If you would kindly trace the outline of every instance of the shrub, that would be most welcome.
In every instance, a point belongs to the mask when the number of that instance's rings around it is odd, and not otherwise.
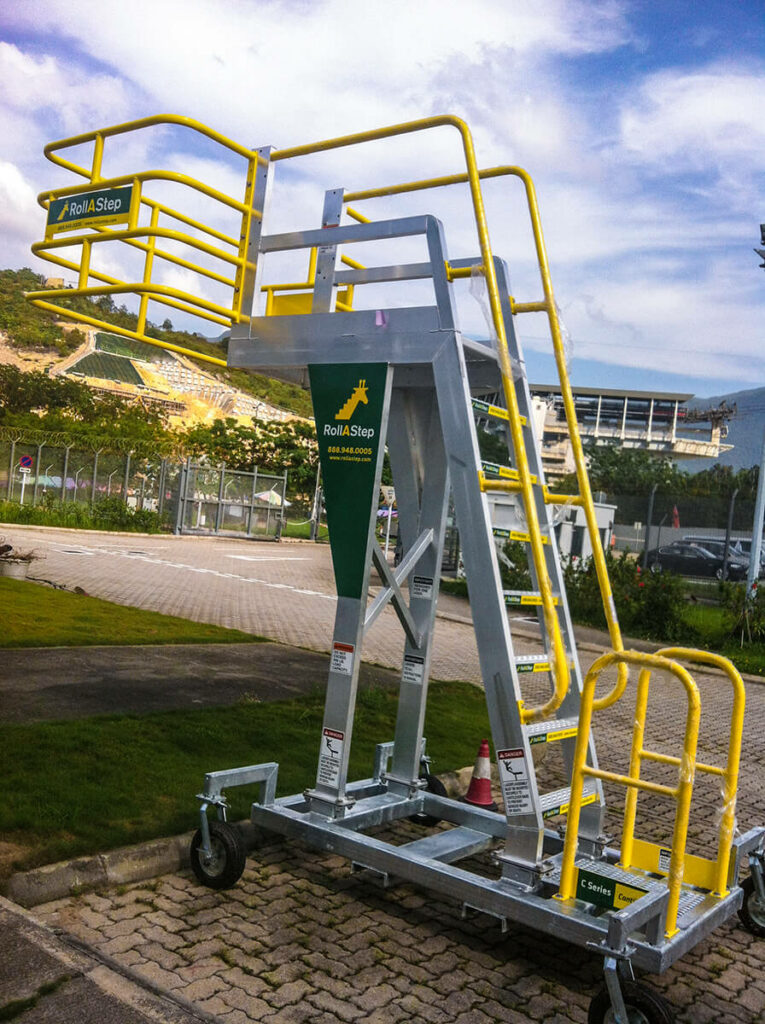
[[[726,582],[720,585],[721,595],[721,604],[730,611],[734,621],[731,631],[731,636],[742,641],[755,642],[765,641],[765,590],[761,589],[755,584],[751,594],[748,593],[747,584]]]
[[[670,641],[689,641],[696,638],[694,631],[684,620],[683,611],[686,602],[684,586],[680,578],[670,573],[654,574],[643,574],[637,562],[625,552],[617,559],[607,552],[606,562],[618,617],[623,632],[647,638]],[[577,621],[605,629],[606,622],[593,559],[571,559],[565,564],[564,577],[572,617]]]
[[[157,533],[161,531],[162,521],[159,513],[148,510],[132,510],[118,497],[105,498],[91,506],[70,501],[64,502],[47,494],[41,505],[21,504],[10,501],[0,501],[0,522],[33,525],[55,526],[65,528],[117,530],[129,532]]]

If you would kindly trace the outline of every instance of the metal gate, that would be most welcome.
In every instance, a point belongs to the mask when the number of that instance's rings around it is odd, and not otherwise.
[[[175,526],[175,534],[209,534],[280,539],[286,500],[287,472],[279,476],[260,473],[256,467],[251,471],[232,470],[224,465],[215,467],[193,463],[189,459],[181,470]]]

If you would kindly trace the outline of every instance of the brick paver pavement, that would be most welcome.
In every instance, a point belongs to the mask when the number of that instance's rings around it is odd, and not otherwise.
[[[602,978],[600,957],[512,924],[503,936],[495,921],[482,917],[462,922],[459,906],[406,885],[383,891],[364,873],[352,876],[347,861],[276,839],[252,854],[241,883],[225,894],[202,889],[185,872],[145,883],[64,900],[36,909],[44,920],[64,927],[151,980],[180,993],[231,1024],[248,1021],[330,1024],[343,1021],[476,1024],[530,1021],[585,1022],[590,997]],[[334,610],[326,552],[306,545],[273,546],[158,538],[78,538],[29,532],[23,539],[48,555],[37,574],[81,586],[99,596],[256,631],[310,648],[330,636]],[[652,984],[662,990],[683,1024],[765,1024],[764,940],[753,938],[733,921],[723,926]],[[765,686],[750,683],[738,813],[740,830],[765,822],[765,791],[760,783],[765,741]],[[699,753],[708,762],[724,757],[730,705],[728,684],[721,676],[699,674],[703,716]],[[646,742],[661,752],[677,754],[685,709],[675,687],[658,676],[653,688]],[[442,659],[433,674],[445,678],[475,678],[474,643],[468,626],[440,621],[437,637]],[[595,731],[601,763],[618,771],[625,769],[632,716],[628,693],[624,703],[601,714]],[[719,818],[717,787],[708,778],[698,780],[690,834],[690,851],[711,854]],[[673,809],[661,797],[642,797],[638,834],[666,843],[671,833]],[[364,655],[387,665],[393,635],[400,651],[399,627],[384,618]],[[618,834],[623,793],[610,793],[608,831]],[[549,789],[555,785],[559,772],[552,744],[540,772]],[[417,828],[403,822],[392,829],[398,843]],[[278,557],[279,561],[245,561],[242,557]],[[666,769],[654,765],[652,777],[661,779]]]

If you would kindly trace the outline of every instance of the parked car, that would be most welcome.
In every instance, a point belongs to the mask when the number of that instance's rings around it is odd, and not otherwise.
[[[683,541],[677,541],[648,552],[646,563],[651,572],[671,571],[684,576],[694,576],[709,577],[723,579],[723,555],[718,555],[697,544]],[[731,580],[743,580],[747,578],[748,563],[729,558],[727,568],[727,578]]]
[[[725,555],[725,538],[690,535],[683,536],[683,541],[700,546],[721,558]],[[746,563],[748,569],[750,560],[752,541],[747,539],[731,538],[728,550],[729,560]],[[765,574],[765,548],[760,552],[760,563],[758,577]]]

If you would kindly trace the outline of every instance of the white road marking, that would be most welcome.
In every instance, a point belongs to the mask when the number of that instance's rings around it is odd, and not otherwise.
[[[98,548],[92,549],[83,548],[77,552],[57,544],[52,545],[63,553],[90,555],[98,554],[144,561],[153,564],[204,574],[210,574],[223,578],[236,580],[246,583],[255,584],[272,589],[285,589],[310,596],[315,596],[334,602],[338,601],[336,596],[281,583],[263,580],[186,564],[117,549]]]
[[[290,556],[260,556],[238,555],[228,555],[225,557],[232,559],[254,562],[279,561],[305,561],[310,559],[300,556],[296,557]]]

